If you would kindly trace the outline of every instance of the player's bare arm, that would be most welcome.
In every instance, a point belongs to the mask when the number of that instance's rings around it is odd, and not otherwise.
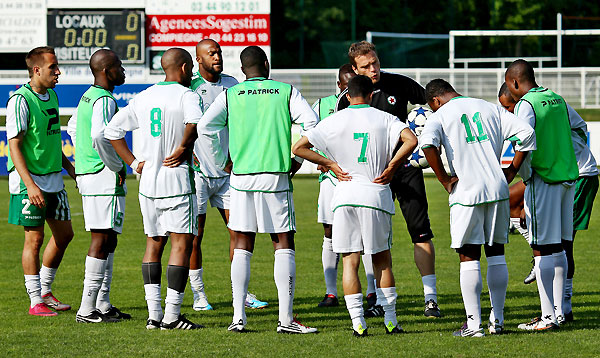
[[[506,178],[508,185],[512,182],[526,157],[528,153],[528,152],[515,151],[515,155],[512,162],[511,163],[508,168],[503,168],[503,171]]]
[[[133,170],[139,174],[141,174],[144,166],[144,162],[138,162],[137,160],[129,148],[124,137],[116,140],[110,140],[113,147],[117,153]]]
[[[74,167],[70,161],[65,155],[66,154],[62,153],[62,166],[67,172],[69,176],[75,180],[76,176]]]
[[[417,138],[409,128],[405,128],[401,133],[399,141],[402,143],[400,147],[386,168],[380,176],[373,180],[373,183],[384,185],[388,184],[392,181],[394,174],[401,164],[406,161],[409,155],[411,155],[414,150],[418,144]]]
[[[165,158],[163,162],[163,166],[172,168],[178,166],[190,158],[192,149],[195,141],[198,137],[197,126],[196,124],[188,123],[185,128],[184,135],[181,143],[174,151],[169,157]]]
[[[445,170],[441,159],[440,152],[438,148],[434,146],[427,147],[423,147],[422,149],[428,162],[436,175],[439,181],[444,187],[448,193],[452,193],[451,192],[454,186],[459,180],[457,176],[449,176]]]
[[[301,137],[299,141],[295,143],[292,149],[293,154],[297,156],[305,159],[322,166],[333,172],[340,181],[349,181],[353,178],[349,174],[341,169],[337,163],[327,158],[312,150],[313,146],[309,141],[307,137]]]
[[[44,197],[41,190],[35,183],[28,169],[23,155],[21,149],[24,133],[22,132],[15,137],[8,140],[10,153],[14,166],[26,187],[30,203],[40,209],[46,205]]]

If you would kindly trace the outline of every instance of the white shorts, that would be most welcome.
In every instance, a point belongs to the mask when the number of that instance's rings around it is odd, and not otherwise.
[[[551,184],[545,183],[539,176],[534,174],[531,179],[526,184],[524,199],[527,226],[529,234],[529,244],[539,245],[558,244],[563,240],[572,240],[573,222],[573,212],[575,188],[575,181],[567,183]]]
[[[228,210],[230,206],[230,180],[229,176],[221,178],[206,178],[196,171],[194,176],[195,180],[196,194],[199,214],[206,214],[207,205],[210,200],[211,207]]]
[[[374,254],[391,249],[392,241],[392,230],[391,215],[383,211],[362,207],[343,206],[337,208],[333,215],[332,240],[333,252],[338,253],[343,253],[362,252],[366,254]]]
[[[152,199],[139,194],[139,199],[145,233],[148,237],[167,236],[171,233],[187,234],[189,233],[197,235],[198,231],[197,222],[197,205],[194,193],[170,198]]]
[[[319,194],[318,199],[318,222],[325,224],[333,224],[333,212],[331,206],[331,201],[335,187],[329,178],[325,178],[320,184]]]
[[[450,209],[450,221],[451,247],[455,249],[460,248],[464,245],[469,244],[474,244],[481,245],[485,244],[492,245],[493,243],[502,244],[508,243],[508,234],[510,223],[510,207],[509,200],[488,203],[472,206],[453,205]]]
[[[85,226],[86,231],[90,231],[93,229],[111,229],[119,234],[122,234],[125,206],[125,196],[82,196],[83,209]]]
[[[239,191],[232,188],[230,192],[230,196],[231,206],[228,227],[232,230],[241,232],[278,233],[282,233],[296,230],[293,199],[291,191],[286,191],[273,193],[267,192],[261,192]]]

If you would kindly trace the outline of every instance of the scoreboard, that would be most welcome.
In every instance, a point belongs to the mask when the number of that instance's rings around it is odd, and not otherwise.
[[[54,10],[47,13],[47,45],[54,47],[58,61],[63,64],[87,64],[92,54],[100,48],[109,48],[117,53],[123,63],[136,64],[143,64],[145,60],[145,15],[143,10],[130,10],[116,11],[104,10],[98,11],[78,10],[66,11]]]

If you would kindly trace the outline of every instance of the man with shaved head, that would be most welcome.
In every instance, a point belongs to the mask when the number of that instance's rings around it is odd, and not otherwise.
[[[69,310],[71,306],[60,302],[52,293],[51,286],[65,251],[73,236],[70,215],[70,209],[61,171],[63,167],[71,177],[76,178],[73,166],[62,152],[58,101],[57,96],[53,89],[58,82],[58,76],[61,74],[53,47],[38,47],[30,50],[25,59],[30,79],[29,83],[22,86],[9,98],[7,105],[6,126],[9,149],[8,162],[10,200],[8,222],[15,225],[23,226],[25,237],[22,256],[22,263],[26,289],[30,299],[29,314],[39,316],[54,316],[58,314],[51,310],[62,311]],[[44,240],[44,227],[46,221],[53,235],[44,249],[41,269],[39,256]]]
[[[318,201],[318,222],[323,224],[324,232],[322,251],[322,262],[326,288],[326,293],[324,299],[317,305],[320,307],[331,307],[338,306],[339,302],[337,296],[337,268],[339,260],[339,255],[333,252],[332,241],[332,231],[333,213],[331,209],[331,199],[333,195],[333,190],[338,182],[333,172],[326,171],[320,174],[319,179],[320,187]],[[340,94],[335,94],[317,100],[313,105],[313,109],[319,116],[320,122],[335,112],[335,106]],[[338,78],[337,85],[341,94],[348,86],[348,81],[356,75],[350,63],[341,66],[338,71]],[[373,282],[368,284],[369,287],[374,286]],[[374,287],[372,292],[375,292]]]
[[[104,135],[111,143],[120,157],[137,173],[141,174],[139,189],[139,197],[147,243],[142,265],[142,271],[149,314],[146,329],[197,329],[203,327],[191,322],[180,313],[188,276],[193,239],[197,232],[197,204],[193,184],[190,153],[197,135],[196,125],[202,116],[201,98],[188,88],[191,83],[193,62],[190,54],[182,48],[171,48],[162,55],[161,64],[166,76],[165,80],[137,94],[126,107],[119,111],[105,129]],[[161,304],[161,257],[169,236],[171,240],[171,251],[166,273],[168,284],[164,316]],[[138,159],[131,153],[124,138],[125,134],[138,128],[140,142]]]
[[[561,241],[572,241],[575,182],[578,177],[578,167],[571,136],[572,123],[569,114],[568,106],[562,97],[552,91],[537,85],[532,67],[526,60],[517,60],[508,67],[505,76],[505,81],[512,96],[516,99],[520,99],[515,108],[515,114],[527,122],[535,129],[537,141],[537,150],[531,153],[521,168],[520,174],[525,184],[525,212],[529,236],[528,240],[533,251],[538,288],[541,304],[542,315],[530,322],[519,325],[519,329],[539,331],[559,329],[559,324],[565,320],[562,305],[567,269],[567,259]]]
[[[97,50],[91,57],[89,65],[94,76],[94,83],[83,95],[75,112],[69,121],[68,130],[75,147],[75,169],[79,191],[82,196],[85,226],[86,230],[91,232],[91,241],[85,264],[84,286],[81,305],[76,316],[76,322],[89,323],[112,322],[132,317],[128,314],[124,313],[111,304],[109,298],[113,270],[114,252],[117,245],[117,235],[122,233],[125,205],[126,188],[125,184],[126,168],[108,140],[104,138],[104,129],[118,110],[117,104],[112,92],[116,86],[122,85],[126,79],[121,60],[113,51],[106,49]]]
[[[244,332],[246,324],[245,303],[250,276],[250,261],[253,254],[256,232],[270,233],[275,252],[274,263],[274,277],[279,297],[279,318],[277,333],[313,333],[318,330],[300,324],[293,316],[293,303],[296,273],[294,237],[295,229],[295,216],[292,195],[291,175],[299,169],[300,163],[291,157],[291,126],[294,122],[299,124],[306,130],[312,128],[319,119],[299,92],[290,85],[268,79],[269,73],[269,64],[266,54],[260,47],[251,46],[244,49],[240,55],[242,70],[246,76],[246,81],[230,88],[220,94],[206,112],[198,128],[199,135],[214,138],[227,126],[229,133],[229,152],[232,162],[229,228],[235,232],[235,246],[231,268],[232,289],[234,313],[232,322],[228,330],[234,332]],[[227,157],[218,145],[213,152],[216,161],[224,167]]]

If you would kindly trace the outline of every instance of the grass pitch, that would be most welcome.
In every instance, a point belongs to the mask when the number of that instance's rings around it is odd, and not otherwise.
[[[0,347],[5,356],[144,356],[231,356],[235,357],[290,356],[398,356],[421,357],[522,356],[526,357],[553,356],[598,356],[600,336],[600,284],[597,274],[600,249],[598,234],[600,227],[600,210],[596,207],[589,230],[578,233],[575,247],[576,269],[573,301],[575,320],[557,332],[531,333],[517,331],[516,326],[540,313],[536,285],[524,285],[521,280],[530,270],[531,251],[521,235],[511,235],[506,254],[509,271],[509,283],[505,314],[507,334],[474,339],[453,338],[451,332],[460,327],[465,318],[460,292],[457,255],[450,247],[447,195],[434,177],[426,177],[430,217],[435,237],[439,304],[443,315],[441,319],[428,319],[423,316],[422,284],[413,260],[413,251],[400,210],[394,218],[394,245],[392,250],[398,297],[397,308],[400,322],[408,333],[400,336],[385,336],[381,318],[368,319],[370,337],[359,339],[353,338],[349,317],[342,299],[340,307],[330,309],[316,308],[325,291],[321,264],[322,226],[316,223],[316,204],[318,185],[315,177],[296,177],[294,181],[297,225],[296,248],[297,277],[295,311],[302,322],[319,329],[320,334],[298,336],[276,335],[277,313],[277,294],[273,279],[273,251],[268,235],[258,235],[251,270],[250,291],[271,304],[265,310],[247,311],[249,334],[235,334],[225,331],[232,317],[227,234],[217,210],[209,208],[203,248],[206,294],[215,311],[196,312],[191,309],[192,296],[188,288],[182,311],[194,322],[203,324],[208,328],[198,331],[146,331],[145,324],[147,314],[140,266],[145,243],[137,195],[137,180],[128,178],[129,191],[124,229],[116,251],[111,301],[122,310],[133,315],[133,320],[114,324],[83,324],[75,322],[75,314],[81,299],[85,260],[90,238],[84,230],[81,199],[72,180],[66,179],[73,218],[75,238],[68,248],[52,289],[58,298],[73,306],[73,310],[49,318],[28,316],[27,309],[29,300],[25,291],[21,263],[23,228],[7,224],[8,210],[8,181],[1,179],[0,198],[5,204],[0,210],[2,248],[0,255]],[[482,313],[484,322],[489,314],[489,301],[485,279],[486,263],[482,262],[484,287],[482,295]],[[165,272],[169,250],[168,244],[162,265]],[[166,278],[163,274],[163,299],[166,291]],[[341,297],[341,269],[337,287]]]

